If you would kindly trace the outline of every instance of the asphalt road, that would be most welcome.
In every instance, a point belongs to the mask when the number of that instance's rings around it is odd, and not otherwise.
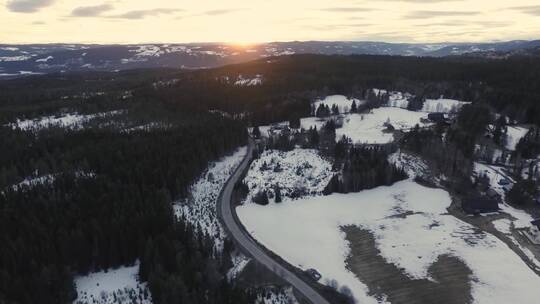
[[[241,224],[231,203],[231,197],[235,183],[241,178],[251,159],[254,145],[250,138],[246,156],[225,185],[221,192],[217,203],[218,215],[222,223],[228,232],[230,237],[234,239],[236,244],[244,253],[253,258],[293,286],[299,292],[313,304],[329,304],[329,302],[325,299],[313,288],[294,273],[287,269],[265,252],[263,248],[253,240],[249,234]]]

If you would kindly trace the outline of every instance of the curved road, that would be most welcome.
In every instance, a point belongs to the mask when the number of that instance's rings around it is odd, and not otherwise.
[[[239,221],[235,211],[231,205],[231,197],[233,190],[235,184],[242,176],[250,162],[254,145],[250,137],[246,156],[227,181],[218,198],[217,207],[218,216],[231,237],[235,240],[235,242],[243,251],[293,286],[298,291],[302,294],[313,304],[330,304],[327,300],[322,297],[318,292],[294,273],[289,270],[276,261],[269,255],[265,251],[261,246],[254,241]]]

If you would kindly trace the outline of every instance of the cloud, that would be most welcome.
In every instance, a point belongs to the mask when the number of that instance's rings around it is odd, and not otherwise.
[[[479,13],[480,12],[470,11],[446,11],[424,10],[416,10],[418,11],[413,11],[404,16],[407,19],[420,19],[431,18],[442,17],[463,16],[469,16],[478,15]]]
[[[377,1],[386,2],[399,2],[418,3],[424,3],[429,4],[433,3],[450,2],[457,2],[466,1],[464,0],[379,0]]]
[[[72,11],[71,16],[78,17],[92,17],[99,16],[103,13],[107,11],[113,10],[113,6],[110,4],[100,4],[102,5],[77,7]]]
[[[26,13],[32,13],[37,11],[45,7],[52,5],[56,0],[9,0],[6,5],[7,9],[13,12]]]
[[[139,10],[129,11],[120,15],[108,16],[112,18],[133,19],[131,20],[139,19],[143,19],[150,16],[169,15],[183,10],[178,9],[166,8],[156,8],[158,9],[143,10]]]
[[[456,27],[462,28],[464,25],[471,26],[476,26],[490,28],[496,28],[505,27],[509,26],[513,24],[513,22],[505,21],[481,21],[459,20],[447,20],[449,21],[435,22],[425,23],[419,24],[415,24],[415,26],[426,27],[433,26]]]
[[[510,9],[519,11],[523,13],[535,16],[540,16],[540,5],[534,5],[532,6],[523,6],[511,7]]]
[[[326,8],[319,9],[320,11],[333,12],[338,13],[365,12],[369,12],[374,10],[376,9],[371,8],[351,7],[330,7]]]
[[[204,12],[203,14],[205,15],[209,15],[213,16],[222,15],[228,14],[244,10],[246,9],[216,9],[214,10],[209,10]]]

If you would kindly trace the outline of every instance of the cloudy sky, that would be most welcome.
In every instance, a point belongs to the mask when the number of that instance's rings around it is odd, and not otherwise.
[[[108,1],[92,0],[0,0],[0,43],[84,42],[89,43],[190,42],[221,42],[244,43],[271,41],[312,40],[359,40],[401,42],[447,42],[490,41],[524,39],[540,39],[540,0],[534,0],[321,0],[197,0],[193,1],[177,0],[114,0]]]

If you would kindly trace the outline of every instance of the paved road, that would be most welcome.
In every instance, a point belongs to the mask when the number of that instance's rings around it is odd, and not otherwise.
[[[238,180],[242,177],[243,173],[249,164],[251,159],[254,144],[250,138],[246,156],[233,174],[229,179],[222,190],[218,199],[218,216],[231,237],[236,241],[236,245],[240,247],[242,251],[259,262],[280,277],[292,285],[298,291],[306,297],[312,304],[331,304],[326,300],[313,288],[294,273],[287,269],[265,252],[263,248],[255,242],[241,224],[234,209],[231,205],[231,197],[234,186]]]

